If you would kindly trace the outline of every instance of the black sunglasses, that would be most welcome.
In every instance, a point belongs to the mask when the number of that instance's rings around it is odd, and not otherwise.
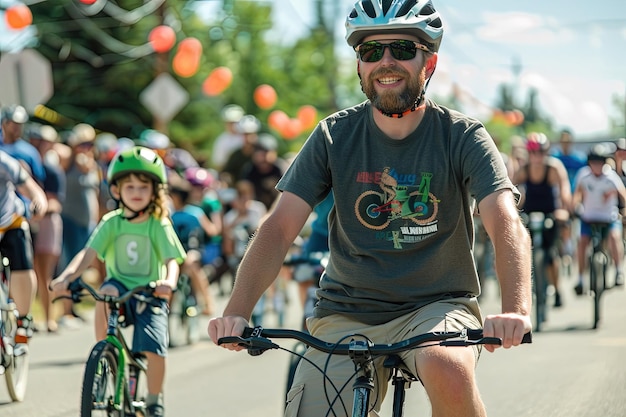
[[[364,62],[377,62],[381,60],[384,54],[385,48],[389,48],[394,59],[404,61],[414,59],[418,49],[426,52],[430,52],[427,46],[424,45],[417,42],[406,40],[396,40],[387,44],[383,44],[377,41],[369,41],[358,45],[354,48],[359,59]]]

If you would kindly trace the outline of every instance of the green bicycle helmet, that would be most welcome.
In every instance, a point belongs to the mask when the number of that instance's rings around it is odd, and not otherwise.
[[[444,30],[440,17],[431,0],[360,0],[355,3],[354,8],[345,21],[346,33],[346,41],[352,47],[360,43],[365,37],[386,32],[410,34],[418,37],[434,53],[438,52],[442,39]]]
[[[141,173],[150,177],[158,184],[167,184],[167,179],[164,162],[159,155],[151,149],[140,146],[134,146],[134,147],[120,151],[113,158],[109,166],[107,174],[107,180],[109,184],[115,184],[118,179],[123,176],[130,173]]]

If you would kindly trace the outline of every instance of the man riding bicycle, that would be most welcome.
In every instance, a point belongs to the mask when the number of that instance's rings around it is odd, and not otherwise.
[[[510,181],[500,153],[484,127],[477,121],[425,98],[426,85],[435,70],[444,28],[431,0],[358,0],[346,21],[347,41],[357,54],[357,69],[367,101],[331,115],[319,123],[277,186],[282,193],[269,216],[260,226],[239,267],[232,295],[222,317],[211,320],[208,332],[215,343],[220,337],[241,335],[257,300],[275,279],[288,249],[303,227],[314,207],[332,191],[336,202],[329,215],[329,260],[318,291],[319,302],[306,326],[314,336],[331,343],[358,332],[376,343],[392,343],[420,333],[484,326],[485,336],[502,337],[505,348],[521,344],[523,335],[531,330],[530,240],[516,207],[517,190]],[[484,416],[486,412],[476,384],[475,371],[479,350],[472,348],[449,349],[436,346],[406,352],[402,360],[422,381],[430,399],[434,415]],[[349,410],[353,400],[350,388],[341,391],[341,399],[330,405],[323,388],[329,384],[311,363],[302,360],[288,397],[287,416],[312,417],[343,414],[342,401]],[[476,203],[495,248],[497,273],[502,288],[502,312],[483,319],[477,302],[480,286],[472,255],[473,230],[472,217]],[[361,222],[358,216],[383,216],[380,210],[357,211],[359,197],[366,192],[379,192],[382,173],[386,172],[397,181],[397,190],[412,188],[420,197],[407,199],[407,209],[376,230]],[[353,376],[354,366],[349,357],[328,355],[309,349],[305,357],[326,371],[325,375],[339,388]],[[369,406],[378,412],[387,388],[387,371],[376,361],[376,391]],[[432,195],[437,197],[438,210],[433,220],[423,224],[412,222],[417,208],[427,209]],[[237,344],[225,344],[227,349],[242,350]]]

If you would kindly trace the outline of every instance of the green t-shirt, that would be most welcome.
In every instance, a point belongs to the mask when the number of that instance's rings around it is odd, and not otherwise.
[[[480,286],[473,259],[473,229],[472,216],[476,202],[499,189],[516,189],[509,179],[501,156],[492,139],[480,122],[454,111],[443,108],[428,100],[424,117],[417,129],[404,139],[396,140],[387,137],[374,123],[371,105],[366,102],[330,116],[319,123],[277,186],[279,190],[291,192],[306,200],[312,208],[323,199],[332,188],[336,203],[329,216],[329,236],[330,258],[325,274],[320,281],[319,302],[315,310],[316,317],[338,313],[367,324],[384,323],[442,297],[461,294],[479,295]]]
[[[116,278],[129,289],[165,278],[166,270],[164,262],[169,259],[176,259],[178,263],[182,263],[186,255],[169,218],[159,220],[152,216],[146,221],[139,223],[131,223],[122,217],[122,210],[118,209],[107,213],[102,219],[92,234],[87,245],[96,251],[99,258],[105,262],[107,278]]]

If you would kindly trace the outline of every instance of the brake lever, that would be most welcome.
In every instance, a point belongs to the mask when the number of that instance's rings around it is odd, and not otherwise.
[[[218,344],[220,345],[229,343],[238,345],[246,348],[248,352],[251,356],[257,356],[263,353],[268,350],[273,349],[278,349],[281,347],[270,340],[266,338],[260,337],[256,337],[244,338],[237,336],[226,336],[218,339]]]

